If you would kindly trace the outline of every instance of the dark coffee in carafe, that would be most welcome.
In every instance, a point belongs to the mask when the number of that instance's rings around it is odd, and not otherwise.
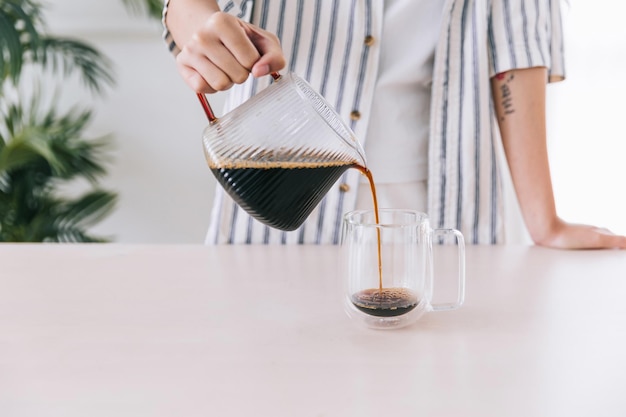
[[[356,163],[348,163],[341,161],[319,161],[314,156],[295,162],[290,162],[287,157],[264,158],[258,161],[245,161],[229,164],[222,163],[220,167],[209,166],[218,181],[235,201],[240,206],[254,218],[269,226],[280,230],[289,231],[297,229],[307,218],[333,185],[348,168],[354,167]],[[277,159],[276,163],[267,159]]]

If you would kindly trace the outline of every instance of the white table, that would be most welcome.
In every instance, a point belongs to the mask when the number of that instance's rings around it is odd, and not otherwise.
[[[467,302],[460,310],[427,314],[417,325],[394,331],[369,330],[357,326],[344,315],[337,273],[338,247],[223,247],[139,245],[0,245],[0,417],[66,417],[365,416],[626,416],[626,251],[558,251],[532,247],[469,247],[467,254]]]

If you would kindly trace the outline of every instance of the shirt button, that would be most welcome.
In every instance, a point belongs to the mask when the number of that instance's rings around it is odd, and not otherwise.
[[[354,121],[356,121],[360,119],[361,117],[361,115],[359,111],[357,110],[355,110],[350,113],[350,119]]]
[[[350,190],[350,186],[348,184],[344,183],[343,183],[341,184],[340,184],[339,188],[342,193],[348,192]]]
[[[369,47],[373,45],[375,43],[375,39],[373,36],[369,35],[367,35],[364,39],[364,44]]]

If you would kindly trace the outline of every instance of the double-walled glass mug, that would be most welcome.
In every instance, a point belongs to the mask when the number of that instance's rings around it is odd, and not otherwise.
[[[344,282],[344,299],[346,311],[350,317],[371,328],[385,329],[398,328],[414,323],[426,312],[456,309],[463,304],[465,289],[465,248],[463,235],[456,229],[431,229],[427,215],[418,211],[398,209],[380,209],[378,224],[374,210],[359,210],[348,213],[344,217],[342,240],[342,271]],[[455,249],[445,245],[433,245],[440,240],[446,242],[453,240],[457,247],[454,254],[458,262],[457,291],[455,302],[441,304],[432,304],[434,275],[433,251]]]
[[[236,108],[220,118],[214,117],[203,95],[201,98],[210,121],[203,133],[203,144],[206,160],[214,176],[232,198],[253,217],[269,226],[282,230],[294,230],[300,226],[347,168],[366,168],[364,150],[351,130],[329,104],[303,79],[292,73],[283,75],[273,74],[275,82]]]

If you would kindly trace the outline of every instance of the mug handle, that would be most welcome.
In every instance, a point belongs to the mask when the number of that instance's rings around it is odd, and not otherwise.
[[[453,236],[456,238],[458,250],[458,283],[457,298],[456,302],[431,305],[432,311],[441,311],[452,310],[460,307],[464,303],[465,295],[465,243],[464,238],[461,232],[455,229],[432,229],[433,236],[443,236],[441,237]]]

